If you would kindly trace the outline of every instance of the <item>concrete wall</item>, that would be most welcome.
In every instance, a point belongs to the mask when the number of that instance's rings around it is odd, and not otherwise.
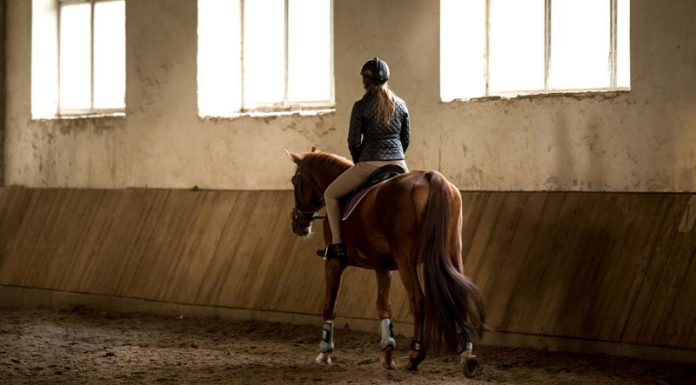
[[[689,0],[632,0],[632,89],[631,93],[534,97],[447,103],[439,102],[439,1],[405,0],[397,2],[386,0],[334,0],[336,112],[321,116],[296,116],[203,120],[196,113],[196,0],[144,0],[127,2],[127,109],[125,118],[34,121],[30,119],[31,1],[9,0],[7,11],[7,127],[5,183],[38,187],[92,187],[107,188],[138,187],[252,189],[288,189],[292,168],[282,149],[304,150],[315,144],[326,150],[348,155],[345,139],[351,103],[362,95],[358,70],[365,59],[377,55],[386,59],[393,69],[392,88],[409,103],[413,125],[413,143],[408,155],[411,168],[439,169],[462,189],[512,190],[647,191],[696,191],[696,31],[693,27],[696,3]]]
[[[6,103],[6,87],[5,83],[6,47],[5,41],[6,31],[6,6],[5,1],[0,1],[0,186],[4,186],[5,178],[4,176],[5,172],[5,128],[6,120],[5,115]]]

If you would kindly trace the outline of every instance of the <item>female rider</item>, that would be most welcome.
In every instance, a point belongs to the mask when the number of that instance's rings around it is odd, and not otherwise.
[[[404,156],[410,141],[410,132],[408,111],[405,102],[388,88],[389,68],[386,62],[378,58],[372,58],[365,63],[360,71],[365,91],[364,96],[354,104],[351,115],[348,136],[348,144],[354,165],[343,173],[328,186],[324,193],[327,215],[331,229],[332,241],[326,251],[325,258],[330,259],[347,255],[341,236],[341,213],[339,198],[347,194],[365,182],[373,171],[382,166],[389,164],[396,164],[408,171]]]

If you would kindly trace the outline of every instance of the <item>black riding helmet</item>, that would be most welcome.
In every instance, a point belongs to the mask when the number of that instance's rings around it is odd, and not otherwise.
[[[389,68],[386,62],[376,57],[371,59],[363,64],[360,74],[368,78],[375,83],[379,85],[385,83],[389,79],[390,73]]]

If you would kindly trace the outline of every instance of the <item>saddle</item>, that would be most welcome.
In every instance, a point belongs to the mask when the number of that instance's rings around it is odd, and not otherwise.
[[[346,220],[367,193],[378,184],[406,172],[403,167],[395,164],[389,164],[376,169],[363,184],[339,200],[342,208],[342,220]]]

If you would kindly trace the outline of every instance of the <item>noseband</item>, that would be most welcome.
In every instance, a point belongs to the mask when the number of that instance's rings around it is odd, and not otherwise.
[[[292,216],[293,222],[298,221],[302,221],[308,224],[317,219],[324,218],[324,216],[320,216],[318,212],[321,208],[321,204],[317,207],[312,207],[305,209],[300,207],[300,202],[302,195],[302,174],[299,169],[292,178],[292,182],[294,187],[295,201],[295,206],[293,209]]]

